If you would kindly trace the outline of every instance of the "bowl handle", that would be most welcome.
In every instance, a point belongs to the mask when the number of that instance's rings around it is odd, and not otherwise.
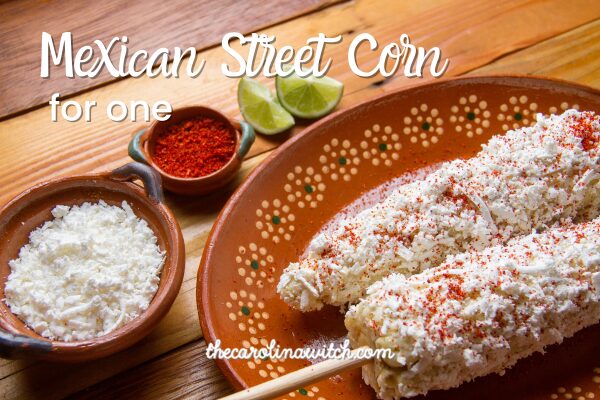
[[[52,349],[52,345],[50,341],[35,338],[23,335],[13,334],[0,329],[0,357],[11,359],[36,358],[50,352]]]
[[[238,122],[241,133],[240,145],[237,153],[238,159],[242,160],[248,152],[255,140],[255,133],[253,127],[245,121],[240,121]]]
[[[142,129],[135,134],[129,143],[128,148],[128,153],[130,157],[136,161],[144,163],[149,164],[145,153],[143,149],[143,145],[147,138],[147,129]]]
[[[116,169],[109,173],[109,177],[117,181],[130,181],[138,178],[142,180],[146,192],[150,198],[160,203],[164,203],[164,196],[162,188],[162,180],[160,174],[150,166],[137,162],[132,162]]]

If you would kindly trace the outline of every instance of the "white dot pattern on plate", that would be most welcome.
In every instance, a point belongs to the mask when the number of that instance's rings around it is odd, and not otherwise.
[[[341,180],[346,182],[350,181],[352,177],[358,173],[358,167],[361,161],[356,147],[352,146],[350,140],[341,140],[334,138],[328,143],[323,146],[323,154],[320,155],[319,160],[321,167],[321,172],[326,175],[333,181]]]
[[[260,207],[256,211],[256,216],[259,218],[255,225],[260,232],[263,239],[270,239],[275,243],[279,243],[283,238],[287,241],[291,240],[295,227],[294,223],[295,219],[295,215],[290,212],[290,206],[279,199],[275,199],[271,201],[263,200]]]
[[[294,399],[307,398],[305,397],[312,398],[318,400],[325,400],[325,397],[319,396],[318,397],[319,389],[316,385],[309,388],[307,387],[303,387],[299,388],[295,391],[288,393],[288,398],[283,399]]]
[[[450,123],[454,124],[454,130],[458,133],[464,133],[468,138],[472,138],[476,136],[484,133],[484,131],[490,127],[490,122],[491,112],[487,109],[488,105],[487,101],[479,99],[477,95],[471,94],[472,95],[460,97],[457,104],[451,106],[450,110],[451,114],[449,118]]]
[[[506,131],[510,129],[516,129],[522,126],[531,126],[535,121],[535,115],[538,111],[538,104],[535,102],[529,102],[527,95],[523,95],[519,96],[511,96],[507,102],[501,104],[496,118],[503,124],[501,126],[502,130]]]
[[[581,386],[574,386],[570,387],[564,386],[559,386],[548,396],[552,400],[564,399],[571,400],[587,400],[594,399],[597,397],[595,393],[588,390],[584,390]],[[592,384],[597,388],[600,388],[600,368],[596,367],[593,370]]]
[[[312,167],[295,166],[293,172],[287,173],[287,181],[284,186],[284,190],[286,193],[286,199],[291,203],[296,203],[299,208],[309,207],[316,208],[319,202],[323,201],[326,185],[323,181],[323,176]]]
[[[262,320],[268,319],[268,313],[265,309],[265,305],[263,301],[259,301],[256,294],[242,289],[242,290],[230,292],[230,301],[226,302],[226,306],[228,314],[230,320],[237,322],[238,329],[243,332],[247,331],[252,332],[256,332],[256,329],[262,331],[266,330],[266,326]]]
[[[424,103],[411,108],[409,114],[403,117],[402,121],[404,125],[402,132],[406,135],[410,135],[410,139],[411,143],[415,144],[420,142],[423,147],[428,147],[439,142],[439,138],[444,132],[444,120],[440,115],[438,108],[432,107]]]
[[[578,104],[570,104],[567,102],[562,102],[558,105],[549,107],[548,112],[553,114],[557,113],[562,112],[568,109],[574,109],[579,110],[579,107],[580,108]]]
[[[399,159],[402,146],[400,142],[400,135],[392,130],[392,126],[384,126],[382,127],[378,124],[374,124],[363,132],[364,140],[361,141],[360,146],[362,152],[362,156],[365,160],[369,160],[374,166],[384,165],[388,167],[392,166],[393,162]]]
[[[238,275],[243,279],[247,286],[251,286],[256,285],[260,290],[267,284],[272,284],[276,281],[274,277],[275,269],[273,256],[269,254],[266,248],[258,245],[252,242],[248,247],[240,246],[236,258],[236,263],[238,271]]]

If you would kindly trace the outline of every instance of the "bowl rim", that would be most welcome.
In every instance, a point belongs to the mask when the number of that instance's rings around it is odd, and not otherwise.
[[[61,177],[39,183],[21,192],[0,208],[0,217],[4,215],[39,193],[43,193],[49,187],[66,183],[88,181],[109,181],[114,184],[121,185],[126,192],[142,201],[147,202],[148,206],[156,212],[156,216],[164,221],[167,227],[168,235],[163,239],[174,242],[171,254],[167,254],[160,278],[164,283],[164,289],[161,294],[157,291],[146,310],[123,326],[104,335],[91,339],[69,342],[48,339],[38,335],[34,336],[17,330],[6,324],[0,319],[0,328],[10,334],[23,336],[51,344],[50,352],[29,355],[26,348],[22,352],[23,358],[29,356],[36,359],[45,359],[54,361],[73,362],[85,361],[107,356],[132,345],[141,339],[155,327],[162,318],[166,315],[178,294],[182,283],[185,266],[185,248],[182,232],[172,212],[164,203],[161,191],[159,198],[154,198],[148,191],[137,184],[132,182],[132,178],[122,179],[117,179],[115,174],[118,169],[113,171]],[[125,166],[135,164],[145,169],[151,168],[140,163],[130,163]],[[6,305],[6,310],[20,320],[17,316],[10,312],[10,308]],[[164,275],[165,269],[169,270],[168,274]],[[144,214],[137,217],[144,218]]]
[[[205,249],[202,255],[198,269],[196,287],[196,298],[197,310],[204,340],[209,344],[214,344],[217,339],[214,329],[214,317],[210,310],[210,302],[208,282],[209,270],[209,260],[214,257],[214,241],[223,229],[227,218],[237,204],[239,200],[262,172],[269,167],[272,161],[297,143],[305,140],[324,125],[329,124],[342,114],[354,112],[371,104],[385,101],[404,92],[417,91],[441,84],[452,85],[459,85],[464,82],[473,83],[502,84],[511,85],[518,81],[534,84],[549,84],[576,89],[600,97],[600,89],[562,79],[536,75],[514,74],[483,74],[477,75],[452,77],[433,80],[425,83],[415,84],[400,88],[365,99],[347,108],[342,109],[320,119],[286,141],[277,148],[250,173],[229,199],[218,215],[206,240]],[[217,365],[225,377],[236,390],[242,390],[248,388],[246,383],[232,366],[229,359],[214,359]]]

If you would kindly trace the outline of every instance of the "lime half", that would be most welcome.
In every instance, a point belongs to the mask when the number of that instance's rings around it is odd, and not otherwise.
[[[327,77],[316,78],[312,76],[303,78],[294,73],[287,77],[276,76],[276,87],[279,100],[284,107],[295,116],[303,118],[317,118],[327,114],[333,110],[339,102],[343,93],[343,84],[337,80]]]
[[[293,126],[295,122],[293,116],[289,113],[280,105],[267,86],[264,85],[255,80],[245,77],[239,81],[238,88],[238,101],[240,110],[245,120],[261,133],[268,135],[276,134],[286,130]]]

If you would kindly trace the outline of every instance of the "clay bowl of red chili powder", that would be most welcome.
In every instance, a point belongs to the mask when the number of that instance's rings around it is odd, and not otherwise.
[[[253,128],[245,122],[236,122],[232,121],[219,112],[208,107],[200,106],[192,106],[174,110],[168,121],[156,121],[149,127],[137,133],[129,144],[129,154],[134,160],[148,164],[157,170],[162,175],[164,187],[171,192],[189,195],[207,194],[225,185],[234,178],[241,165],[242,160],[249,150],[255,138]]]

